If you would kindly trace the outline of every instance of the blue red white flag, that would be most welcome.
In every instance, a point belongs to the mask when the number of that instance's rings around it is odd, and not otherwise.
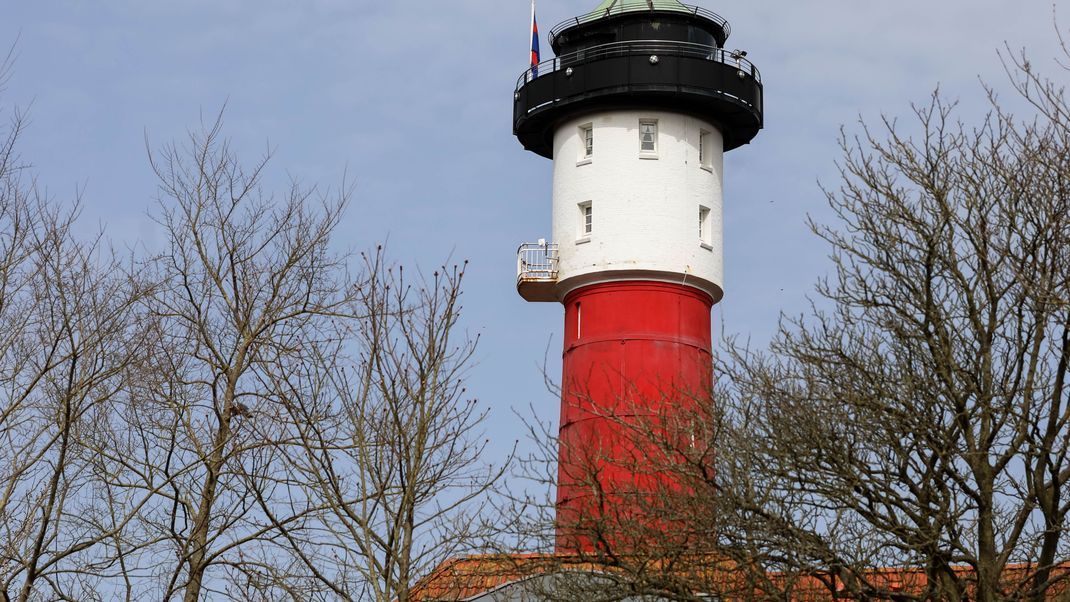
[[[540,60],[539,36],[535,10],[535,0],[532,0],[531,23],[531,40],[530,61],[531,73],[533,78],[538,76],[538,67]]]

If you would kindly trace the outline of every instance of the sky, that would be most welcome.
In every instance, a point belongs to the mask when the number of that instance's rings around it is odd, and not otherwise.
[[[543,374],[560,375],[561,305],[525,303],[515,292],[516,247],[549,235],[551,162],[523,150],[511,133],[512,92],[527,63],[530,8],[528,0],[378,1],[365,0],[4,0],[0,49],[16,44],[16,67],[0,105],[27,110],[31,121],[20,144],[21,155],[57,202],[82,194],[85,231],[103,230],[119,245],[155,247],[161,235],[148,216],[157,194],[146,152],[185,135],[224,110],[225,133],[248,163],[272,151],[268,182],[283,191],[291,179],[326,190],[353,181],[356,194],[336,242],[357,252],[385,242],[394,261],[430,271],[445,262],[468,260],[463,328],[481,338],[477,360],[469,375],[469,389],[490,411],[486,431],[497,458],[526,434],[517,413],[555,422],[560,403],[544,384]],[[808,231],[807,218],[830,221],[819,182],[835,188],[839,132],[858,133],[860,118],[874,124],[884,115],[908,122],[912,103],[925,103],[935,87],[960,103],[960,116],[974,121],[987,110],[982,80],[1015,104],[997,49],[1027,50],[1035,67],[1064,82],[1069,75],[1055,64],[1058,48],[1052,4],[1046,1],[960,0],[878,2],[871,0],[685,0],[721,14],[733,27],[727,48],[747,50],[765,85],[765,128],[751,144],[728,153],[725,163],[725,298],[714,310],[715,341],[723,332],[748,337],[758,346],[769,340],[780,315],[804,312],[814,282],[829,271],[828,248]],[[540,29],[593,9],[597,0],[538,0]],[[1070,30],[1070,8],[1062,11],[1063,31]],[[553,56],[543,37],[543,59]]]

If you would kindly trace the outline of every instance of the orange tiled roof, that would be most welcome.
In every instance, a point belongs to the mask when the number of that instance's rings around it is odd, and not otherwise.
[[[915,567],[875,568],[867,571],[861,576],[876,589],[894,593],[921,594],[928,585],[928,577],[923,569]],[[827,575],[801,576],[791,585],[791,599],[798,602],[823,602],[830,599],[829,585],[839,591],[847,589],[841,579]],[[1004,583],[1015,590],[1020,584],[1026,583],[1034,570],[1034,565],[1026,563],[1005,565],[1002,574]],[[1057,565],[1053,570],[1052,578],[1062,578],[1047,593],[1047,599],[1052,600],[1056,599],[1063,600],[1061,596],[1067,592],[1070,581],[1064,580],[1070,577],[1070,561]],[[957,566],[952,569],[961,578],[968,577],[974,570],[969,566]],[[781,587],[788,586],[786,578],[779,575],[770,575],[772,581]],[[968,591],[971,596],[974,592]]]
[[[544,567],[548,565],[553,556],[540,554],[515,554],[511,555],[478,555],[452,559],[445,562],[416,584],[410,593],[410,599],[416,602],[461,601],[491,591],[499,587],[545,571]]]
[[[410,592],[410,599],[416,602],[456,602],[489,592],[505,585],[531,577],[564,571],[609,573],[620,570],[598,564],[577,556],[546,554],[502,554],[498,555],[477,555],[453,559],[444,563],[416,584]],[[738,584],[736,564],[726,559],[703,556],[690,560],[677,558],[672,572],[681,577],[700,574],[703,580]],[[654,567],[657,563],[652,563],[647,567]]]
[[[453,559],[444,563],[416,584],[410,593],[410,598],[415,602],[456,602],[465,600],[527,578],[560,570],[564,566],[578,571],[599,569],[597,565],[572,557],[547,554],[502,554],[498,555],[477,555]],[[927,577],[922,569],[905,567],[873,569],[864,576],[875,586],[893,592],[913,593],[923,591],[927,583]],[[818,576],[803,576],[791,584],[791,599],[797,602],[824,602],[831,599],[830,585],[840,591],[845,589],[840,579]],[[1009,583],[1019,582],[1027,578],[1033,566],[1028,564],[1008,565],[1003,571]],[[786,576],[770,573],[770,581],[783,587],[788,585]],[[1070,583],[1065,582],[1049,595],[1049,600],[1066,592]],[[1070,561],[1056,567],[1058,573],[1070,578]],[[723,575],[729,572],[722,560],[714,563],[713,570]],[[967,574],[972,570],[968,567],[960,567],[955,570],[961,574]]]

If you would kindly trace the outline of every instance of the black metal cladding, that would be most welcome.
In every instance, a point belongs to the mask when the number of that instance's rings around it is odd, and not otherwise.
[[[722,46],[729,32],[728,24],[712,13],[695,8],[693,13],[658,11],[639,11],[593,19],[589,16],[553,28],[550,40],[556,50],[572,49],[569,53],[558,52],[558,58],[540,65],[537,78],[530,69],[520,76],[514,96],[514,133],[526,149],[552,159],[554,130],[560,122],[580,114],[609,109],[659,109],[691,114],[717,125],[723,135],[725,151],[749,143],[763,126],[763,89],[757,69],[740,54],[725,51]]]
[[[613,42],[658,40],[688,42],[723,47],[730,32],[727,22],[713,13],[695,8],[695,13],[656,10],[624,13],[593,19],[589,16],[561,23],[552,29],[550,35],[550,44],[558,57],[584,48]]]
[[[558,123],[577,114],[615,108],[655,108],[695,115],[718,126],[724,138],[724,150],[730,150],[751,142],[763,125],[763,90],[757,70],[743,59],[717,48],[677,42],[625,42],[587,49],[584,57],[562,57],[558,64],[546,64],[538,78],[522,77],[515,94],[514,111],[514,133],[526,149],[552,159],[554,129]]]

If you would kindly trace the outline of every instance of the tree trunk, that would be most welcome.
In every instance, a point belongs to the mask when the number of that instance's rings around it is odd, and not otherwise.
[[[33,586],[38,576],[38,564],[48,531],[52,525],[52,516],[55,510],[56,499],[61,477],[66,466],[66,457],[69,449],[72,414],[72,396],[68,393],[64,398],[63,417],[60,425],[61,433],[61,440],[59,454],[49,485],[49,494],[45,507],[41,509],[41,524],[38,532],[33,551],[26,567],[26,577],[19,598],[19,602],[27,602],[33,592]],[[77,364],[76,358],[72,358],[68,374],[69,382],[73,382]]]
[[[220,419],[220,424],[214,442],[213,448],[206,464],[207,472],[193,531],[188,542],[189,551],[188,555],[189,577],[183,598],[184,602],[198,602],[203,585],[204,575],[206,571],[207,541],[213,506],[215,501],[219,475],[225,461],[225,448],[228,444],[231,434],[230,424],[234,392],[233,381],[228,386],[224,406]]]

